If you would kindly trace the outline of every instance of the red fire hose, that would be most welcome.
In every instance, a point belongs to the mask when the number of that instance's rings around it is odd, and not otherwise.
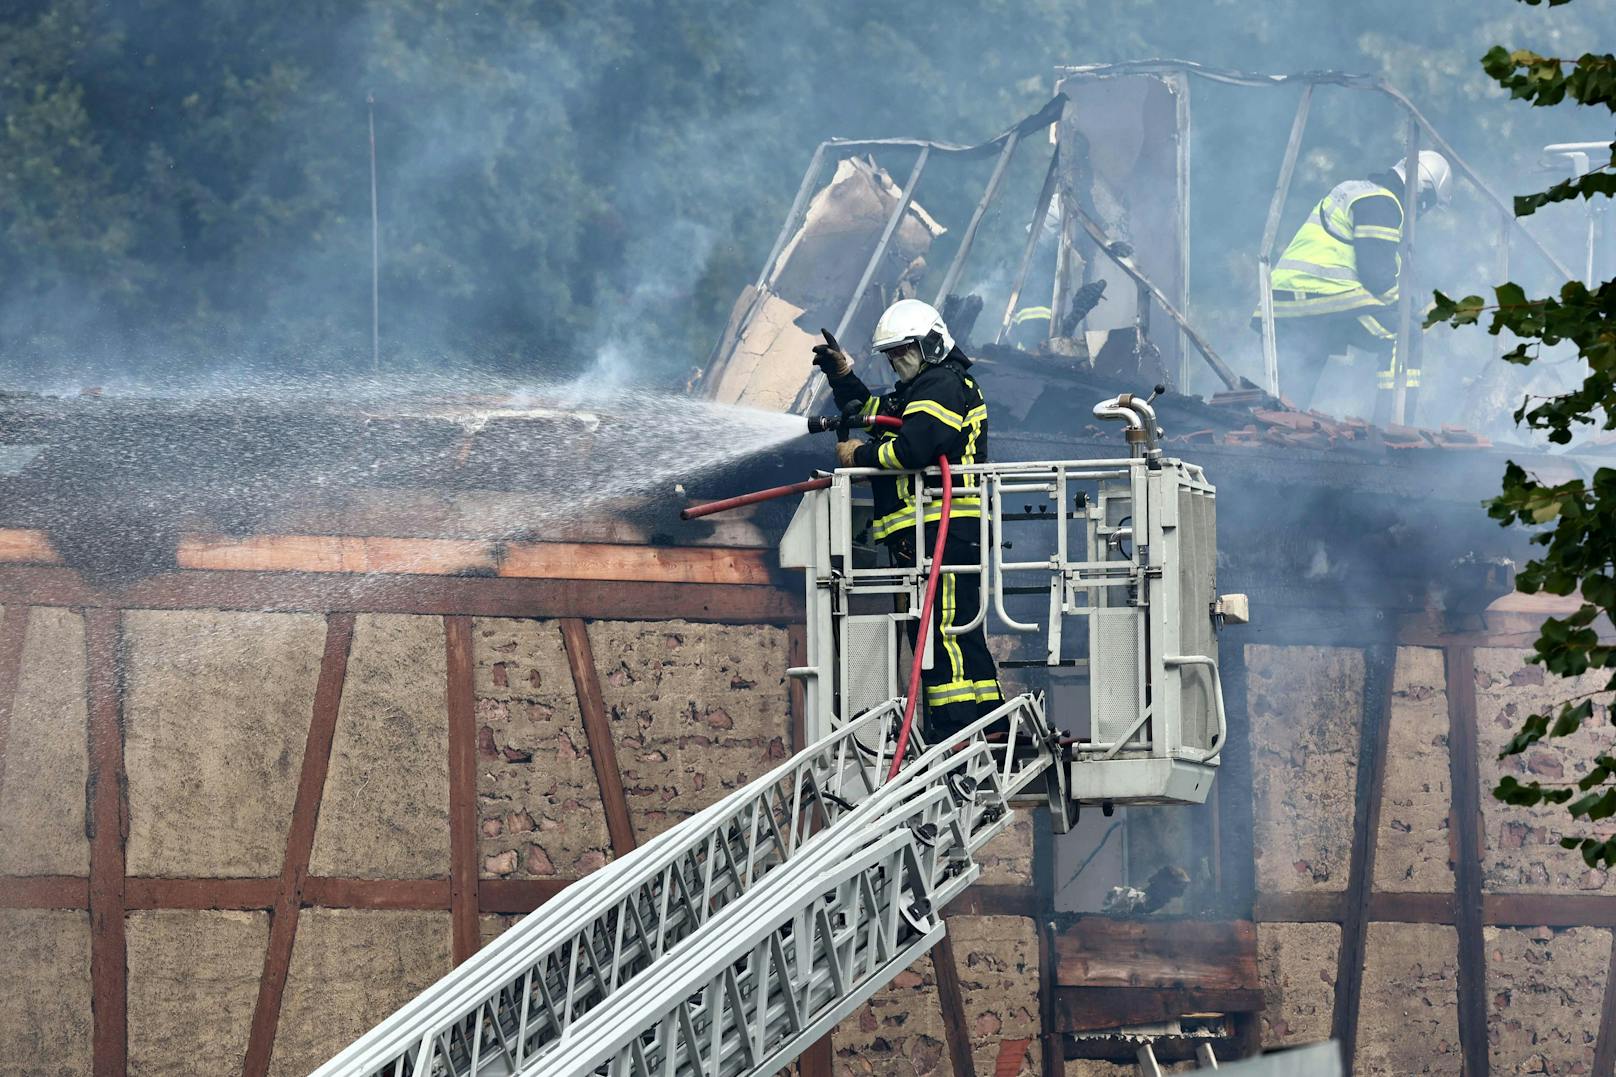
[[[941,454],[937,460],[942,480],[942,496],[938,529],[921,610],[920,625],[912,661],[906,703],[893,760],[887,777],[889,781],[898,774],[909,741],[920,688],[924,650],[928,637],[950,520],[952,501],[951,469],[946,454]],[[680,514],[682,519],[690,520],[731,509],[830,486],[832,480],[827,477],[772,488],[683,509]],[[856,425],[901,429],[903,420],[895,416],[876,415],[859,420]],[[835,427],[824,421],[810,420],[810,430],[827,430]]]
[[[904,714],[891,767],[886,778],[890,781],[898,774],[910,736],[917,700],[919,696],[924,649],[929,638],[930,623],[950,519],[952,496],[951,472],[946,454],[941,454],[938,459],[942,482],[942,498],[938,530],[921,613],[920,627],[916,638]]]

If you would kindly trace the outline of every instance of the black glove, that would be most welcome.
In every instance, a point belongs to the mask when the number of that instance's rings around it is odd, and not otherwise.
[[[825,343],[817,345],[813,348],[813,364],[821,369],[828,378],[845,377],[852,369],[852,360],[841,348],[830,331],[822,328]]]

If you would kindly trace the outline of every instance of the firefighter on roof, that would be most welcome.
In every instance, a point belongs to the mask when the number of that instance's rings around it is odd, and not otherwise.
[[[889,362],[898,382],[889,393],[874,395],[854,372],[850,356],[828,343],[815,347],[814,363],[827,374],[839,410],[855,405],[866,415],[883,414],[902,418],[901,431],[877,427],[874,441],[839,441],[837,451],[840,466],[903,470],[928,468],[943,453],[954,466],[987,462],[987,409],[982,390],[968,372],[970,361],[957,346],[939,313],[928,304],[908,298],[889,306],[877,323],[872,346]],[[944,572],[939,580],[932,636],[934,664],[922,673],[927,735],[932,741],[966,726],[1001,703],[1002,693],[982,627],[960,635],[946,635],[942,629],[974,620],[981,601],[980,577],[973,573]],[[926,536],[915,536],[915,508],[908,479],[877,479],[872,483],[875,507],[872,537],[886,545],[897,563],[914,563],[917,540],[932,549],[941,501],[928,501]],[[978,523],[982,510],[977,477],[956,474],[944,564],[976,564],[979,560]],[[910,640],[919,655],[917,621],[909,621]]]
[[[1309,404],[1328,359],[1350,345],[1386,357],[1376,382],[1379,390],[1393,389],[1400,359],[1395,353],[1400,255],[1406,193],[1406,161],[1401,161],[1389,171],[1338,184],[1315,206],[1275,264],[1271,280],[1279,361],[1290,369],[1282,382],[1287,396],[1304,408]],[[1451,196],[1452,170],[1445,158],[1432,150],[1419,153],[1417,190],[1422,210],[1445,204]],[[1406,369],[1406,386],[1416,389],[1420,383],[1420,370]],[[1260,318],[1254,317],[1254,327],[1260,330]]]

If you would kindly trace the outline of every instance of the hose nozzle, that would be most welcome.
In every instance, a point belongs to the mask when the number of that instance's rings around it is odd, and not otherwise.
[[[831,432],[839,429],[845,421],[841,416],[818,416],[807,418],[807,431],[811,434]]]

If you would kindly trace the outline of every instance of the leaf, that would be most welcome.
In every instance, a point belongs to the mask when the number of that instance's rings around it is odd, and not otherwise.
[[[1616,788],[1600,793],[1591,793],[1570,804],[1566,811],[1575,818],[1585,818],[1592,823],[1616,815]]]
[[[1563,737],[1576,732],[1584,721],[1592,716],[1592,700],[1584,700],[1576,705],[1563,707],[1549,735],[1551,737]]]

